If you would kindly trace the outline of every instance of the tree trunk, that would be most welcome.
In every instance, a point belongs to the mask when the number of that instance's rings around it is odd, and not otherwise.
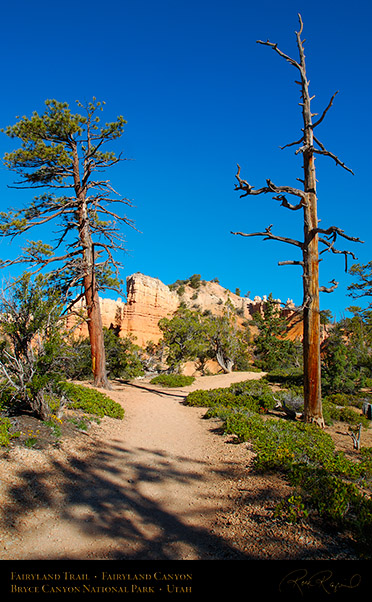
[[[90,340],[92,364],[92,371],[95,386],[109,389],[110,385],[107,377],[105,352],[101,312],[99,301],[98,290],[96,285],[94,259],[94,249],[89,222],[89,218],[86,199],[86,190],[81,185],[79,169],[79,159],[76,144],[73,140],[72,142],[74,187],[79,206],[77,213],[79,236],[83,252],[83,262],[84,272],[83,282],[87,313],[89,338]],[[89,168],[89,165],[84,165],[84,181],[88,180],[86,172]]]
[[[324,428],[324,421],[322,413],[321,386],[320,328],[319,291],[319,267],[317,202],[315,164],[313,148],[313,136],[312,117],[310,107],[310,101],[303,48],[299,43],[301,62],[304,138],[303,166],[304,172],[304,190],[306,194],[306,201],[304,209],[303,278],[304,303],[303,326],[303,358],[304,380],[304,422],[313,422]]]
[[[45,399],[43,391],[39,391],[34,398],[30,400],[29,404],[33,412],[35,413],[36,417],[43,421],[49,420],[50,414],[50,409],[48,401]]]
[[[107,389],[110,388],[106,370],[106,362],[104,342],[102,322],[98,292],[94,284],[94,274],[90,274],[84,278],[85,295],[87,311],[88,325],[88,329],[91,349],[92,369],[95,386]]]
[[[98,291],[95,282],[94,257],[94,250],[89,228],[85,220],[85,225],[81,234],[84,239],[84,261],[86,273],[83,279],[87,313],[89,338],[90,338],[93,377],[95,386],[108,389],[110,388],[107,376],[106,367],[106,362],[102,322]]]
[[[221,368],[223,369],[226,374],[228,374],[232,372],[234,361],[230,359],[224,357],[223,353],[219,348],[216,353],[216,359]]]
[[[321,385],[320,329],[319,296],[319,271],[318,236],[311,233],[312,229],[317,226],[316,207],[316,195],[311,192],[308,196],[310,207],[305,209],[306,220],[305,225],[305,240],[309,242],[305,246],[303,256],[304,266],[303,279],[304,301],[303,326],[303,357],[304,379],[304,422],[314,422],[324,428],[324,422],[322,414]]]

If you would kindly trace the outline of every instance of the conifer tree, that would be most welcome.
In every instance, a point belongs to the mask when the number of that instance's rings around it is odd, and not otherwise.
[[[14,188],[38,189],[43,192],[22,208],[0,213],[0,234],[12,239],[42,226],[52,228],[52,223],[58,227],[55,240],[50,244],[39,240],[27,242],[20,256],[12,260],[1,261],[0,268],[22,262],[29,266],[31,274],[52,269],[55,283],[65,295],[68,309],[83,297],[86,305],[94,382],[96,386],[108,387],[101,316],[98,293],[99,289],[116,288],[119,284],[119,264],[114,255],[116,251],[124,249],[124,240],[120,228],[123,224],[133,226],[132,221],[120,212],[122,205],[130,205],[130,201],[118,195],[107,180],[100,174],[121,161],[122,157],[111,150],[106,150],[106,146],[122,136],[126,122],[121,115],[114,121],[101,126],[98,112],[103,110],[103,103],[94,99],[85,105],[76,102],[82,113],[72,113],[67,103],[50,100],[45,101],[45,111],[40,115],[35,111],[28,117],[17,118],[17,122],[3,130],[12,139],[19,140],[20,146],[5,155],[4,160],[8,168],[16,173],[19,179],[14,184]]]

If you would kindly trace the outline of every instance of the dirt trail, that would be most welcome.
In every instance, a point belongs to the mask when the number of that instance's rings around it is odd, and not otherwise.
[[[121,421],[106,418],[87,435],[47,452],[33,449],[15,448],[2,463],[7,462],[6,477],[4,472],[2,499],[6,522],[0,541],[0,558],[5,559],[185,559],[242,558],[246,555],[213,532],[216,514],[229,511],[238,484],[250,458],[247,446],[227,444],[228,437],[217,437],[213,430],[218,426],[215,422],[201,419],[206,409],[186,407],[183,402],[188,392],[198,388],[213,388],[250,378],[259,378],[255,373],[235,373],[228,375],[198,378],[191,387],[167,390],[140,379],[131,385],[115,384],[110,396],[124,406],[125,420]]]
[[[261,377],[254,373],[235,373],[227,375],[197,378],[193,385],[180,389],[168,389],[149,384],[149,379],[137,380],[131,384],[115,383],[110,395],[124,407],[124,421],[104,418],[100,425],[93,425],[88,433],[63,440],[59,446],[40,449],[13,446],[0,457],[0,560],[168,560],[259,559],[357,559],[345,534],[325,532],[323,524],[290,524],[286,519],[273,521],[273,513],[279,501],[291,492],[289,485],[276,474],[260,475],[249,469],[253,455],[249,443],[236,444],[233,437],[221,435],[219,421],[202,419],[206,409],[185,406],[184,400],[188,392],[200,388],[206,389],[227,386],[233,382]]]

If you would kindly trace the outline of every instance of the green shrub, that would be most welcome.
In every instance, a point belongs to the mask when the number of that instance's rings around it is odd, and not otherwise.
[[[341,406],[345,406],[349,405],[350,401],[350,395],[343,393],[333,393],[335,394],[330,394],[325,397],[323,401],[325,401]]]
[[[321,465],[334,451],[334,444],[332,438],[324,431],[310,424],[282,421],[271,419],[263,421],[259,414],[251,415],[241,411],[229,415],[226,420],[226,431],[237,435],[243,441],[251,440],[256,454],[254,462],[257,470],[262,471],[269,471],[273,470],[288,471],[293,463],[312,464]]]
[[[288,522],[292,523],[296,523],[300,522],[308,517],[308,511],[305,507],[305,504],[301,495],[292,494],[280,502],[276,507],[274,513],[274,518],[278,517],[285,518]]]
[[[0,417],[0,446],[8,446],[10,442],[10,440],[12,436],[10,432],[11,424],[9,418],[5,417]]]
[[[211,390],[197,390],[190,393],[189,394],[186,399],[186,404],[192,406],[205,407],[209,407],[209,408],[217,406],[232,407],[230,406],[236,405],[236,396],[225,388],[219,388]]]
[[[323,401],[322,405],[323,407],[323,415],[326,425],[332,424],[334,420],[344,422],[351,426],[355,426],[361,423],[363,427],[368,428],[371,422],[363,415],[358,413],[351,408],[343,405],[338,406],[329,398],[332,396],[327,396]],[[331,397],[336,398],[337,404],[340,400],[337,396],[333,396]]]
[[[56,385],[68,360],[69,352],[60,319],[62,307],[62,300],[59,292],[51,283],[50,277],[39,274],[33,279],[29,273],[24,272],[19,279],[16,279],[6,294],[1,296],[0,305],[0,327],[4,340],[0,342],[1,352],[1,362],[3,375],[2,384],[6,389],[2,391],[2,400],[9,406],[17,407],[18,411],[28,411],[43,420],[49,416],[48,395],[57,393]],[[7,353],[3,353],[8,348]]]
[[[207,407],[211,407],[238,408],[260,413],[264,412],[275,407],[276,402],[272,393],[268,385],[261,381],[252,380],[233,384],[229,387],[209,390],[196,390],[188,395],[186,401],[187,405]]]
[[[278,510],[279,516],[281,511],[288,520],[306,519],[307,508],[313,508],[319,515],[339,528],[349,528],[356,534],[365,554],[371,554],[372,518],[372,501],[361,492],[364,488],[371,490],[372,448],[362,448],[360,462],[354,462],[346,457],[344,453],[335,451],[334,443],[330,435],[314,425],[269,419],[264,421],[257,413],[248,412],[214,408],[213,415],[218,415],[225,421],[225,431],[237,435],[241,441],[251,440],[255,453],[254,466],[258,472],[277,471],[284,472],[301,497],[292,496],[292,501],[284,501]]]
[[[80,385],[65,382],[60,385],[63,392],[69,400],[69,407],[82,410],[89,414],[93,414],[102,417],[105,415],[117,419],[123,419],[124,415],[124,411],[121,405],[102,392]]]
[[[352,406],[361,409],[364,402],[372,402],[372,397],[364,392],[357,392],[352,394],[350,393],[336,393],[327,395],[324,397],[324,401],[332,403],[339,406]]]
[[[271,383],[279,383],[284,385],[290,387],[294,385],[299,387],[303,385],[303,374],[302,370],[294,368],[290,370],[278,368],[270,371],[266,375],[264,379]]]
[[[13,399],[14,397],[15,389],[9,386],[2,386],[0,389],[0,410],[11,407],[14,403]]]
[[[329,522],[335,524],[337,528],[350,528],[357,534],[358,538],[363,544],[365,549],[371,551],[371,541],[365,537],[372,534],[372,504],[370,499],[361,493],[356,484],[344,479],[324,468],[311,466],[298,466],[296,470],[292,470],[290,474],[290,482],[297,487],[300,487],[306,493],[308,502],[319,514]]]
[[[363,464],[372,475],[372,447],[361,447],[360,452],[362,466]]]
[[[118,378],[128,380],[144,374],[143,366],[140,347],[136,345],[130,336],[126,337],[120,337],[114,329],[103,328],[105,353],[106,353],[106,368],[109,379]],[[71,341],[71,352],[72,360],[66,363],[64,374],[64,378],[74,380],[88,380],[92,378],[92,368],[91,349],[89,337]]]
[[[340,416],[339,420],[347,423],[354,426],[360,423],[367,428],[371,422],[365,417],[366,416],[356,413],[352,408],[345,407],[340,410]]]
[[[180,374],[165,374],[163,375],[159,375],[153,378],[150,382],[152,384],[159,384],[163,386],[170,387],[182,387],[191,385],[194,382],[195,378],[191,376],[188,376]]]

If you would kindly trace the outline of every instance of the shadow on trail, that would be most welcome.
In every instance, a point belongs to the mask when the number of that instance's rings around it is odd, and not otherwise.
[[[126,385],[126,386],[138,389],[143,390],[150,393],[161,396],[168,396],[183,399],[187,398],[188,392],[186,391],[183,393],[179,394],[179,389],[175,388],[176,389],[170,389],[169,391],[156,388],[148,387],[142,384],[143,385],[136,384],[132,382],[126,381],[122,381],[118,379],[116,380],[122,385]]]
[[[100,559],[155,560],[182,560],[182,550],[196,551],[197,559],[249,559],[247,555],[234,549],[223,539],[203,527],[197,527],[187,522],[182,516],[174,515],[165,509],[161,501],[145,493],[154,481],[169,488],[174,484],[190,485],[199,478],[198,464],[185,457],[170,457],[167,452],[138,449],[130,451],[118,444],[111,445],[101,444],[82,461],[77,454],[64,461],[51,460],[52,466],[50,470],[32,470],[24,468],[18,471],[18,484],[9,491],[10,503],[1,508],[2,520],[6,520],[8,532],[22,538],[23,520],[26,514],[42,512],[44,507],[54,512],[53,521],[57,521],[63,531],[64,525],[76,533],[72,556],[68,556],[67,548],[54,549],[53,557],[37,547],[37,530],[35,541],[35,559],[86,559],[87,540],[93,551],[101,553]],[[48,530],[48,525],[41,523],[40,530]],[[81,539],[81,550],[85,550],[79,556],[79,543]],[[192,508],[187,512],[192,520]]]

